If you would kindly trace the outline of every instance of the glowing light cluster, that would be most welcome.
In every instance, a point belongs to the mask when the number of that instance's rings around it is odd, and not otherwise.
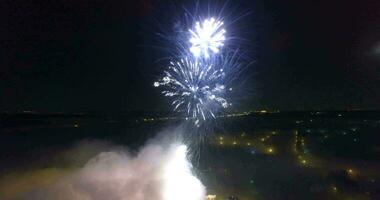
[[[213,65],[212,63],[206,64],[187,57],[176,62],[171,60],[168,70],[165,71],[165,76],[157,82],[153,83],[155,87],[164,87],[162,93],[163,95],[172,99],[172,103],[171,103],[175,110],[186,110],[187,114],[194,119],[194,123],[198,126],[201,119],[205,120],[210,117],[215,118],[214,110],[215,111],[220,108],[226,108],[230,105],[224,97],[226,90],[225,84],[223,84],[225,76],[224,70]]]
[[[194,29],[189,29],[191,36],[190,41],[191,45],[190,50],[195,57],[204,56],[205,58],[209,58],[211,52],[218,53],[220,48],[224,45],[225,37],[225,29],[222,28],[224,22],[215,20],[213,17],[209,19],[205,19],[202,23],[196,22]]]
[[[205,196],[204,187],[201,183],[196,177],[192,175],[191,170],[191,165],[187,159],[187,147],[184,145],[175,146],[175,149],[170,156],[170,159],[164,167],[163,172],[164,177],[163,192],[163,200],[177,200],[179,199],[184,200],[203,200]]]

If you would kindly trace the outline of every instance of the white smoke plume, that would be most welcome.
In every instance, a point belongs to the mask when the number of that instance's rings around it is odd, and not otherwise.
[[[36,170],[32,170],[11,174],[0,179],[0,199],[19,200],[51,200],[147,200],[204,200],[205,196],[205,188],[192,172],[192,167],[187,158],[187,150],[186,146],[180,143],[173,143],[169,144],[149,144],[142,148],[137,155],[133,156],[125,150],[118,148],[100,153],[91,159],[82,167],[78,169],[70,169],[52,168]],[[81,153],[79,149],[68,151],[73,158]]]

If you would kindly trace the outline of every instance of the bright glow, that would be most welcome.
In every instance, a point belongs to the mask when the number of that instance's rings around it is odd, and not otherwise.
[[[160,144],[149,144],[141,148],[138,154],[134,156],[128,152],[125,152],[118,146],[113,149],[108,143],[90,142],[84,141],[70,149],[59,152],[65,154],[69,159],[73,161],[72,165],[55,168],[42,168],[30,169],[25,172],[21,173],[12,172],[13,175],[6,179],[0,179],[0,199],[37,200],[45,199],[46,200],[179,200],[205,200],[206,193],[205,188],[192,172],[192,166],[187,158],[187,151],[186,146],[179,143],[168,144],[167,142]],[[95,150],[103,151],[89,160],[83,167],[79,167],[87,156],[82,157],[78,160],[78,155],[89,155],[94,154]]]
[[[164,87],[162,94],[172,100],[173,110],[186,110],[188,117],[193,119],[195,124],[198,126],[202,119],[204,121],[209,118],[215,118],[214,112],[221,108],[227,108],[229,105],[224,96],[226,91],[226,87],[223,84],[225,76],[223,69],[213,65],[214,64],[207,64],[186,57],[186,58],[170,62],[168,70],[164,72],[165,76],[157,82],[153,83],[155,87]]]
[[[184,144],[172,147],[175,148],[171,155],[167,163],[163,169],[164,180],[163,187],[164,192],[163,200],[179,200],[177,199],[186,200],[204,200],[205,195],[204,192],[204,188],[200,181],[196,177],[192,175],[191,170],[191,165],[187,159],[187,148]]]
[[[215,20],[213,17],[209,19],[205,19],[202,23],[196,22],[194,29],[190,29],[191,36],[190,41],[191,45],[190,50],[195,57],[198,57],[202,55],[206,58],[210,57],[210,52],[218,53],[220,48],[224,45],[225,37],[224,35],[226,31],[222,27],[224,22]]]
[[[207,195],[206,198],[206,200],[216,200],[216,195]]]

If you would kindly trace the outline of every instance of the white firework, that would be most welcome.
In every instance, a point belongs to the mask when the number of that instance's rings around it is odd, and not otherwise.
[[[205,19],[202,24],[200,22],[196,22],[194,30],[189,29],[191,36],[190,41],[191,45],[190,50],[195,57],[204,56],[205,58],[209,58],[210,52],[214,53],[218,53],[220,48],[224,45],[225,37],[224,35],[226,31],[222,28],[224,22],[215,20],[213,17],[209,19]]]
[[[223,69],[218,67],[185,57],[185,58],[178,61],[171,61],[168,70],[165,71],[165,76],[157,82],[153,83],[155,87],[163,87],[162,95],[171,98],[172,104],[174,110],[184,110],[190,118],[194,119],[194,124],[199,125],[201,119],[204,121],[209,118],[215,118],[215,112],[221,108],[226,108],[230,105],[224,97],[226,92],[226,89],[224,83],[225,73]]]

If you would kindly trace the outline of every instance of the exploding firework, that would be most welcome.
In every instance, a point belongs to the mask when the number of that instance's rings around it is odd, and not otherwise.
[[[174,34],[159,34],[173,45],[168,48],[170,53],[168,68],[164,71],[164,75],[153,85],[160,88],[163,95],[170,99],[171,105],[174,111],[186,113],[185,118],[193,121],[195,125],[199,127],[202,123],[216,118],[220,111],[225,110],[231,106],[231,102],[240,98],[235,89],[232,93],[232,87],[240,89],[244,81],[236,81],[241,73],[243,63],[241,58],[244,56],[237,43],[229,39],[236,39],[237,37],[230,33],[228,35],[228,45],[224,45],[227,40],[225,26],[222,19],[231,19],[221,17],[225,6],[221,10],[210,13],[199,13],[201,9],[199,9],[197,4],[194,12],[185,11],[185,16],[183,21],[176,22]],[[240,17],[232,21],[228,20],[228,25],[237,21]],[[205,18],[199,17],[205,15],[214,17]]]
[[[164,87],[162,94],[172,100],[172,105],[174,110],[185,110],[190,118],[194,119],[194,124],[199,125],[201,119],[204,121],[209,118],[215,118],[215,112],[221,108],[226,108],[230,105],[225,98],[226,88],[224,84],[226,74],[225,73],[223,67],[214,66],[215,62],[200,62],[195,59],[186,57],[177,61],[171,61],[167,71],[165,71],[165,76],[157,82],[153,83],[155,87]]]
[[[209,19],[205,19],[202,23],[196,22],[194,29],[189,30],[191,35],[190,42],[191,44],[190,51],[195,57],[204,56],[205,58],[209,58],[210,52],[214,53],[218,53],[220,48],[224,45],[225,37],[224,35],[226,31],[222,28],[224,22],[215,20],[213,17]]]

